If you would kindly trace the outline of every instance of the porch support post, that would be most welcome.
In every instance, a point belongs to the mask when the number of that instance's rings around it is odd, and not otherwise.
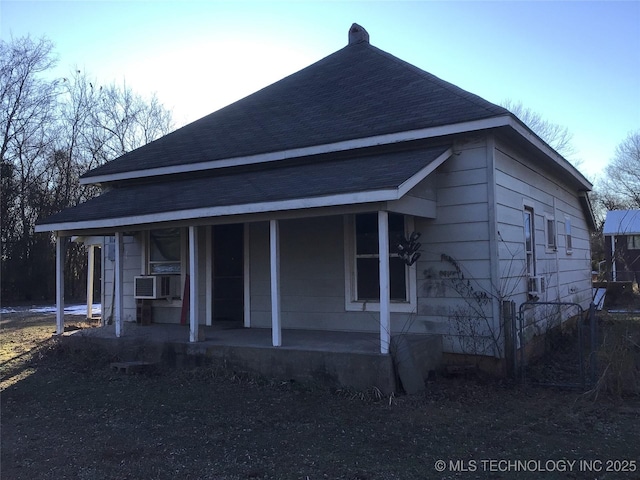
[[[59,235],[56,235],[56,333],[59,335],[63,334],[64,330],[64,263],[65,257],[64,238]]]
[[[123,252],[123,237],[122,232],[115,232],[115,252],[114,273],[115,291],[113,311],[114,316],[115,330],[116,337],[120,337],[122,332],[122,324],[123,316],[122,312],[123,298],[123,264],[122,260]]]
[[[212,240],[212,226],[207,226],[205,233],[205,277],[206,275],[205,284],[206,291],[205,294],[206,302],[205,323],[208,327],[212,325],[213,313],[213,260],[212,249],[213,245]]]
[[[87,250],[87,291],[86,295],[87,303],[87,318],[88,320],[92,319],[93,299],[94,268],[95,258],[95,245],[88,245]]]
[[[250,286],[251,280],[250,257],[250,223],[244,223],[244,232],[243,239],[244,243],[243,252],[243,280],[244,284],[243,307],[243,324],[245,328],[250,328],[251,324],[251,291]]]
[[[189,302],[190,310],[190,331],[189,342],[198,342],[198,336],[199,320],[198,315],[199,307],[198,302],[199,298],[198,285],[198,237],[197,239],[198,229],[196,226],[189,226],[189,248],[190,294]]]
[[[391,327],[390,324],[390,296],[389,263],[389,247],[388,224],[388,212],[379,210],[378,215],[379,260],[380,301],[380,351],[383,355],[389,353]]]
[[[282,342],[281,322],[280,313],[280,289],[279,266],[279,229],[278,220],[272,219],[270,222],[270,268],[271,290],[272,324],[272,342],[273,346],[281,346]]]

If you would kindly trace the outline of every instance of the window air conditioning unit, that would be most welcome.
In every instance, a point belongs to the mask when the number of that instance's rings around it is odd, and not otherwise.
[[[171,278],[168,276],[161,276],[152,275],[148,276],[138,276],[134,277],[134,299],[151,299],[166,298],[171,296]]]
[[[546,289],[545,277],[538,275],[528,277],[528,294],[532,296],[538,296],[544,293]]]

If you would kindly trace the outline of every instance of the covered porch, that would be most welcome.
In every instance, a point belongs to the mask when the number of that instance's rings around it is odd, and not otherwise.
[[[167,195],[167,185],[152,182],[115,188],[92,200],[54,216],[38,229],[55,231],[57,246],[57,332],[63,333],[64,287],[63,283],[64,249],[66,237],[110,235],[113,241],[109,249],[113,254],[113,301],[111,307],[115,337],[126,335],[124,324],[132,320],[130,313],[124,314],[126,301],[130,312],[133,297],[133,275],[154,275],[145,248],[144,234],[154,229],[180,229],[183,246],[179,272],[182,297],[182,319],[189,322],[189,342],[198,343],[200,325],[210,325],[215,306],[211,293],[213,264],[211,256],[212,228],[219,225],[244,225],[244,255],[252,260],[244,263],[244,328],[269,327],[272,348],[284,346],[282,329],[291,327],[309,330],[377,331],[377,352],[389,354],[394,314],[400,326],[401,318],[416,312],[416,267],[407,267],[400,300],[390,281],[390,217],[404,217],[404,235],[411,235],[412,218],[434,218],[436,210],[432,172],[450,156],[452,151],[449,145],[419,146],[415,149],[393,153],[373,151],[369,154],[350,158],[330,154],[325,159],[252,171],[243,167],[200,177],[186,177],[171,182],[171,190],[181,192],[178,197]],[[370,219],[371,236],[365,253],[355,252],[355,216],[367,214]],[[354,284],[355,257],[362,258],[363,277],[370,278],[364,298],[358,297]],[[125,252],[125,240],[133,239],[141,251],[138,259]],[[305,274],[322,268],[325,276],[306,283],[298,281]],[[292,222],[305,222],[295,233],[289,228]],[[333,218],[328,233],[326,218]],[[312,229],[316,236],[305,233]],[[328,241],[330,249],[323,248]]]
[[[320,331],[361,332],[367,335],[369,347],[375,344],[378,353],[388,354],[393,330],[392,315],[409,315],[416,305],[393,303],[391,296],[389,255],[376,255],[378,289],[381,295],[372,302],[354,303],[349,295],[349,272],[351,259],[346,259],[342,243],[347,216],[382,206],[366,205],[347,209],[341,207],[337,215],[334,210],[324,210],[314,217],[289,215],[281,218],[239,223],[190,226],[181,229],[186,232],[186,245],[180,298],[148,300],[155,310],[173,311],[174,323],[183,323],[188,327],[174,331],[187,332],[189,343],[204,342],[203,331],[216,331],[213,313],[220,310],[213,293],[213,284],[216,280],[212,244],[218,241],[212,234],[218,225],[235,225],[241,227],[241,263],[240,320],[233,325],[270,334],[269,345],[273,347],[289,346],[287,338],[283,343],[283,330],[295,331],[295,329]],[[104,326],[104,334],[119,338],[131,334],[135,319],[130,313],[136,287],[131,291],[131,278],[125,278],[125,271],[142,264],[142,271],[135,275],[154,276],[143,268],[150,262],[143,253],[141,261],[125,252],[125,234],[115,230],[109,250],[113,256],[113,269],[106,275],[114,278],[108,289],[113,292],[109,309],[113,326]],[[65,238],[60,234],[57,238],[57,334],[64,332],[64,278]],[[376,218],[377,251],[390,252],[389,223],[390,210],[379,210],[367,214]],[[291,243],[312,241],[313,234],[329,228],[325,235],[338,238],[331,247],[312,245],[296,250]],[[314,275],[320,264],[326,264],[325,270],[308,282],[300,281],[301,275]],[[88,265],[92,269],[94,248],[88,243]],[[284,253],[281,248],[281,227],[284,221],[286,231]],[[407,286],[415,297],[415,282],[407,282]],[[369,333],[373,324],[377,330],[377,336]],[[129,303],[128,314],[124,314],[125,301]],[[285,299],[286,313],[282,311],[283,295]],[[95,236],[83,237],[95,243]],[[313,262],[303,259],[315,255]],[[88,309],[93,298],[87,296]],[[144,237],[145,231],[133,235]],[[415,268],[409,272],[415,277]],[[283,278],[283,262],[286,270]],[[286,287],[283,294],[283,279]],[[314,240],[324,243],[322,238]]]

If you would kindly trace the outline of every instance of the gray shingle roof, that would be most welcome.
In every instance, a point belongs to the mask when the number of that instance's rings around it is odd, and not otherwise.
[[[440,145],[392,153],[385,152],[351,158],[326,158],[321,161],[271,164],[258,167],[239,167],[223,170],[217,170],[208,175],[163,182],[150,182],[127,185],[114,188],[97,197],[75,207],[67,209],[44,220],[40,225],[52,225],[74,222],[82,222],[131,217],[170,212],[182,212],[193,209],[271,202],[353,193],[376,191],[397,188],[447,151],[449,147]],[[178,219],[186,219],[190,217],[181,215]]]
[[[91,171],[85,177],[217,160],[318,145],[360,138],[483,119],[508,114],[506,110],[440,79],[365,42],[349,45],[312,65],[228,106],[179,129],[174,132]]]

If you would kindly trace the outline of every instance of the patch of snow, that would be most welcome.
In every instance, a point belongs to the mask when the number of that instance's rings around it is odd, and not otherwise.
[[[87,309],[87,305],[75,305],[73,306],[65,307],[65,314],[74,315],[86,315]],[[101,315],[101,304],[94,304],[92,307],[92,315]]]
[[[56,306],[39,306],[37,307],[4,307],[0,309],[0,314],[4,315],[13,313],[24,312],[44,314],[55,314],[56,310]],[[86,315],[87,309],[87,305],[71,305],[65,307],[64,311],[66,315]],[[97,315],[98,317],[102,313],[100,304],[94,304],[92,307],[92,315]]]

